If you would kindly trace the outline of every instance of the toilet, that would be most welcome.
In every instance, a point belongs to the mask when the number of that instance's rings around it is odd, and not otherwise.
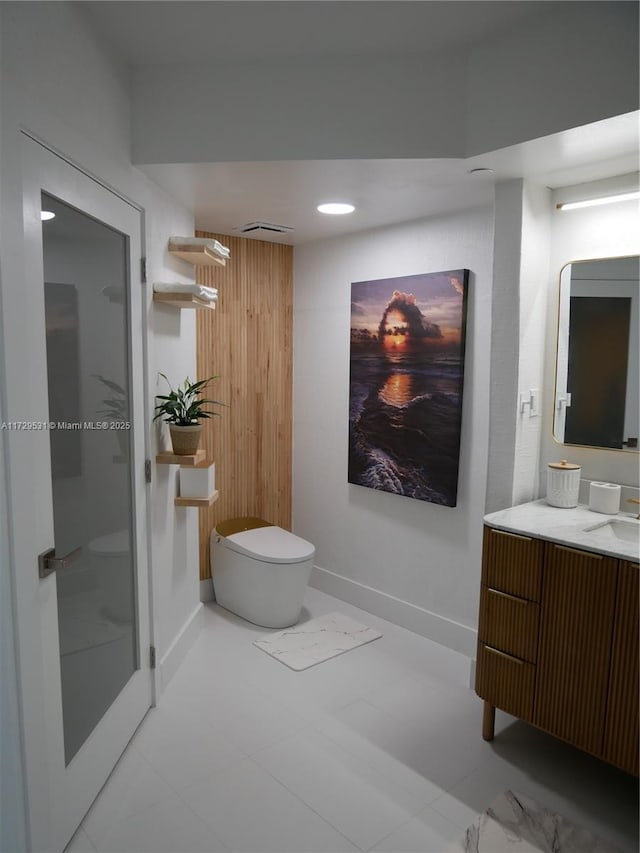
[[[266,628],[283,628],[296,624],[299,618],[305,592],[312,570],[315,547],[305,540],[260,518],[245,517],[231,519],[218,524],[211,534],[211,569],[216,601],[219,605],[252,623]]]
[[[93,559],[93,564],[97,572],[104,599],[104,614],[114,622],[128,623],[132,622],[134,597],[130,542],[130,530],[124,530],[104,535],[91,541],[88,547]]]

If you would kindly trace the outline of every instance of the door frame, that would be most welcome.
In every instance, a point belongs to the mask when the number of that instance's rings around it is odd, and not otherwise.
[[[56,586],[37,577],[37,555],[42,551],[40,537],[33,534],[33,523],[29,520],[48,497],[49,487],[42,478],[43,489],[38,488],[38,461],[27,431],[4,431],[6,459],[10,560],[12,566],[14,625],[16,644],[28,849],[51,852],[67,842],[68,827],[61,832],[56,823],[54,804],[58,792],[51,792],[49,780],[51,734],[45,699],[52,678],[42,641],[42,632],[58,625],[42,626],[40,618],[43,608],[51,615]],[[35,346],[44,348],[44,335],[28,299],[26,284],[34,264],[25,251],[28,229],[33,227],[33,211],[25,210],[26,174],[23,170],[20,182],[24,219],[14,231],[16,238],[11,265],[17,286],[11,296],[9,315],[14,331],[3,336],[5,393],[4,415],[7,421],[39,422],[43,420],[43,405],[31,387],[20,381],[20,367],[29,366],[29,350]],[[130,361],[132,338],[141,335],[138,363],[129,367],[138,374],[142,396],[138,416],[139,427],[134,462],[138,469],[149,456],[148,350],[146,288],[137,273],[137,260],[131,246],[130,309],[127,330]],[[144,537],[145,565],[138,563],[138,571],[144,573],[143,587],[147,617],[137,628],[140,668],[149,671],[148,707],[156,703],[156,673],[150,670],[149,647],[154,644],[154,616],[151,562],[151,508],[149,483],[131,491],[138,538]],[[143,208],[30,132],[22,130],[20,136],[21,152],[30,146],[40,146],[43,156],[54,157],[77,172],[79,181],[90,180],[128,205],[138,220],[134,232],[138,235],[141,260],[144,256],[145,224]],[[88,793],[85,812],[102,785]],[[137,300],[136,319],[132,326],[131,308]],[[139,471],[132,479],[142,483]],[[126,741],[118,746],[119,754],[126,746]],[[118,757],[105,775],[104,782]]]

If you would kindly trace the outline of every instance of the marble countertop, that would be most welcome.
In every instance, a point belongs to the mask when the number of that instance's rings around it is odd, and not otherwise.
[[[484,517],[485,524],[497,529],[551,541],[556,543],[636,562],[640,560],[638,538],[633,541],[621,537],[621,533],[632,537],[635,526],[637,536],[640,529],[640,522],[635,515],[627,513],[619,513],[615,516],[594,512],[582,505],[569,509],[552,507],[543,499],[491,513]],[[625,528],[618,532],[607,522],[620,521],[625,522]]]

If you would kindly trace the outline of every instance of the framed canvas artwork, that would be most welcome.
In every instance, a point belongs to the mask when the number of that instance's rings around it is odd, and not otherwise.
[[[451,507],[456,506],[459,460],[464,367],[465,327],[469,270],[461,269],[393,278],[354,282],[351,287],[351,321],[348,478],[350,483]]]

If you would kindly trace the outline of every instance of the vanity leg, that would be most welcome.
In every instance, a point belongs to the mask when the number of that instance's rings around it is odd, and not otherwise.
[[[494,739],[495,717],[495,707],[485,700],[483,714],[482,735],[483,739],[490,741]]]

